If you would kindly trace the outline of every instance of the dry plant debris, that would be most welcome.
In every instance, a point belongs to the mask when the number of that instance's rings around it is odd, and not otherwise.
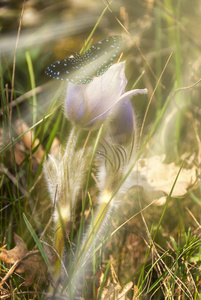
[[[100,291],[101,293],[101,298],[99,299],[104,300],[110,300],[114,299],[118,300],[127,300],[127,293],[131,290],[133,286],[133,282],[131,281],[128,283],[122,288],[119,282],[113,266],[111,263],[110,270],[111,276],[109,276],[103,287],[102,292],[101,292],[101,286],[103,283],[104,273],[102,268],[100,267],[97,274],[98,282],[99,287],[97,291],[97,296],[99,293]]]
[[[16,234],[14,234],[14,240],[16,245],[13,249],[9,250],[4,249],[0,250],[0,260],[5,263],[9,264],[13,264],[13,265],[5,276],[0,283],[0,288],[11,275],[15,272],[19,274],[27,272],[24,285],[29,286],[34,283],[38,279],[38,285],[41,285],[47,282],[47,269],[45,264],[41,256],[39,251],[28,251],[27,246],[23,239]]]
[[[17,163],[17,164],[21,164],[24,159],[25,159],[26,155],[26,149],[30,150],[36,148],[37,146],[37,150],[33,153],[33,156],[36,160],[38,164],[40,163],[43,158],[44,154],[44,150],[41,143],[40,142],[39,138],[35,138],[34,131],[30,129],[30,127],[23,121],[17,120],[15,123],[16,128],[16,132],[18,135],[22,135],[21,140],[23,143],[22,145],[21,142],[16,143],[15,148],[15,159]],[[60,143],[57,137],[55,137],[52,143],[49,153],[55,155],[55,157],[58,153],[59,147],[60,147]]]
[[[165,156],[164,155],[160,156],[155,156],[148,158],[143,158],[139,159],[138,163],[133,170],[134,185],[141,186],[143,187],[144,195],[148,202],[153,201],[153,199],[157,199],[155,204],[159,205],[163,205],[166,201],[166,197],[170,192],[174,184],[174,182],[179,172],[180,166],[175,165],[175,163],[165,164],[164,162]],[[187,192],[189,187],[195,184],[197,178],[196,175],[196,168],[195,167],[188,169],[182,168],[173,190],[172,197],[179,197],[184,196]]]

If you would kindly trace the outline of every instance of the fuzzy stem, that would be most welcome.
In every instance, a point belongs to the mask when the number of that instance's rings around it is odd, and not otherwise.
[[[94,226],[90,228],[84,243],[83,244],[81,250],[77,259],[75,262],[74,269],[74,282],[78,282],[80,277],[82,274],[82,269],[79,267],[83,267],[86,264],[89,257],[90,257],[92,250],[93,252],[94,240],[92,239],[95,239],[95,246],[97,241],[97,240],[100,235],[103,228],[104,228],[103,224],[106,222],[110,208],[111,198],[111,193],[105,192],[104,191],[100,199],[100,206],[98,210],[98,213],[94,221],[93,225]]]
[[[59,254],[60,258],[60,260],[57,256],[56,259],[54,263],[54,266],[56,278],[58,278],[60,274],[61,268],[61,261],[63,257],[65,242],[66,235],[65,233],[68,222],[70,222],[71,216],[71,202],[70,204],[71,199],[67,199],[63,198],[65,199],[59,199],[57,200],[57,204],[55,207],[58,213],[58,217],[55,226],[56,230],[55,239],[55,249],[58,254]],[[67,167],[69,173],[71,172],[71,166],[73,167],[74,158],[75,152],[75,148],[79,135],[80,129],[76,126],[74,126],[71,131],[68,139],[64,155],[64,162],[62,167],[66,169]],[[57,190],[58,195],[61,195],[61,197],[65,197],[67,196],[62,194],[61,192]],[[64,207],[60,207],[61,202],[62,203],[66,203]],[[68,167],[69,165],[70,167],[69,169]],[[63,184],[67,184],[67,181],[66,183]],[[71,174],[68,175],[71,176]]]
[[[81,256],[84,257],[87,255],[87,259],[91,253],[91,249],[93,244],[93,240],[94,236],[96,239],[96,235],[99,235],[99,231],[104,222],[104,220],[109,208],[108,203],[104,202],[101,206],[98,213],[97,217],[94,222],[94,226],[91,228],[89,233],[87,239],[84,244],[81,251]]]
[[[67,143],[65,151],[65,154],[64,155],[68,154],[68,158],[69,160],[73,158],[75,148],[77,140],[78,140],[79,132],[80,132],[80,128],[77,126],[73,126],[73,127],[70,133]]]

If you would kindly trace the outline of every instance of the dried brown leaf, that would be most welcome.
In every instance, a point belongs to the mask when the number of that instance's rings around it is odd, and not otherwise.
[[[40,145],[40,140],[37,138],[34,140],[34,134],[33,130],[28,130],[30,129],[28,125],[25,122],[17,120],[15,124],[16,126],[16,130],[19,136],[20,135],[24,133],[25,133],[22,137],[22,139],[25,145],[28,149],[34,148],[38,146],[38,148],[36,152],[35,151],[34,156],[40,164],[42,158],[44,154],[44,150],[41,144]],[[34,141],[34,143],[32,142]]]
[[[26,272],[25,285],[26,286],[28,286],[34,283],[37,278],[39,281],[39,285],[42,284],[47,281],[47,269],[45,264],[41,256],[37,253],[35,253],[39,251],[28,251],[27,246],[23,239],[16,234],[14,234],[14,238],[16,246],[12,249],[10,250],[2,249],[0,253],[0,260],[1,260],[6,263],[12,264],[16,264],[15,269],[11,268],[8,272],[9,274],[5,276],[7,278],[4,278],[0,284],[1,286],[14,271],[20,274]]]
[[[20,165],[22,163],[26,156],[25,146],[24,145],[20,143],[16,143],[15,146],[15,160],[18,165]]]
[[[16,245],[13,249],[9,250],[3,249],[0,254],[0,260],[1,260],[6,263],[14,264],[14,263],[25,255],[28,251],[27,247],[23,240],[16,234],[14,234],[14,240]]]
[[[105,285],[103,288],[101,295],[101,300],[110,300],[114,299],[119,300],[127,300],[126,294],[127,296],[127,294],[131,289],[133,285],[132,281],[127,284],[122,288],[120,284],[119,283],[117,276],[113,267],[112,262],[110,268],[111,275],[105,283]],[[104,273],[102,268],[99,268],[98,274],[97,275],[99,278],[99,287],[97,291],[97,295],[99,294],[100,290],[100,285],[102,284],[103,276],[104,278]]]
[[[60,147],[60,142],[58,138],[56,136],[53,140],[49,153],[56,157],[58,155]]]

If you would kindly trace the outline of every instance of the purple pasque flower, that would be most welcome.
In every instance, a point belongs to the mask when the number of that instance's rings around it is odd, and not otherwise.
[[[129,145],[132,140],[135,133],[135,117],[133,109],[130,101],[128,95],[126,99],[122,102],[120,104],[116,110],[114,117],[110,123],[110,136],[112,139],[113,143],[121,145]]]
[[[119,100],[117,106],[115,110],[115,114],[110,123],[110,135],[112,139],[113,143],[125,146],[136,140],[137,136],[136,120],[135,113],[131,104],[130,99],[133,96],[140,94],[145,94],[147,93],[147,89],[136,89],[128,92],[122,95]]]
[[[127,84],[127,80],[125,76],[125,62],[120,62],[110,67],[103,75],[99,77],[95,77],[93,81],[88,84],[83,85],[79,85],[70,83],[68,85],[67,93],[64,106],[65,114],[68,120],[72,122],[73,124],[81,126],[84,129],[91,130],[95,130],[99,128],[102,123],[112,117],[115,112],[115,110],[122,103],[130,97],[142,91],[147,92],[144,90],[133,90],[125,93],[125,89]]]

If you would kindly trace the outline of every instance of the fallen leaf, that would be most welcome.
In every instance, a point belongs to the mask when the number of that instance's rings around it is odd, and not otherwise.
[[[58,138],[56,136],[53,140],[49,153],[56,157],[58,154],[60,147],[60,142]]]
[[[180,168],[180,167],[173,163],[167,164],[164,163],[165,155],[161,156],[155,156],[148,158],[142,158],[138,160],[138,163],[132,171],[133,185],[135,185],[143,187],[145,195],[149,202],[155,200],[153,199],[158,199],[158,205],[164,204],[166,200],[166,196],[169,195]],[[179,197],[184,196],[187,192],[189,187],[193,185],[196,181],[196,168],[192,167],[194,168],[188,169],[182,168],[172,193],[172,197]]]
[[[14,239],[16,246],[12,249],[10,250],[2,249],[0,255],[0,260],[4,261],[2,262],[13,264],[18,260],[24,256],[28,251],[27,247],[23,240],[16,234],[14,232]]]
[[[114,300],[112,299],[121,300],[127,300],[126,294],[132,289],[133,283],[132,281],[127,284],[122,288],[118,280],[117,276],[113,267],[112,262],[110,266],[110,271],[111,275],[105,283],[105,285],[102,290],[101,295],[101,300]],[[103,281],[104,273],[102,268],[100,267],[97,275],[99,278],[99,287],[97,291],[97,299],[99,296],[100,288]]]
[[[14,234],[14,240],[16,245],[13,249],[9,250],[4,249],[0,250],[0,260],[1,260],[6,263],[11,264],[16,264],[16,266],[13,270],[12,267],[8,272],[4,279],[0,282],[0,287],[14,271],[17,273],[21,274],[22,273],[27,272],[25,280],[25,286],[28,286],[32,284],[37,280],[39,285],[46,283],[47,279],[47,269],[45,264],[42,258],[38,253],[40,251],[28,251],[27,246],[23,239],[16,234]]]
[[[15,124],[16,126],[16,132],[20,135],[24,133],[25,133],[22,137],[22,139],[25,145],[29,150],[38,146],[37,151],[33,154],[37,161],[40,163],[42,159],[44,154],[44,150],[41,144],[40,145],[40,141],[37,137],[35,140],[33,129],[32,131],[30,128],[25,122],[17,120]]]
[[[136,296],[138,292],[138,287],[135,285],[134,284],[133,291],[133,296],[132,300],[135,300],[133,299],[138,300],[139,300],[139,295],[137,298]]]
[[[18,165],[20,165],[22,163],[26,156],[26,151],[25,147],[22,143],[18,142],[20,143],[16,143],[15,146],[15,160]]]

